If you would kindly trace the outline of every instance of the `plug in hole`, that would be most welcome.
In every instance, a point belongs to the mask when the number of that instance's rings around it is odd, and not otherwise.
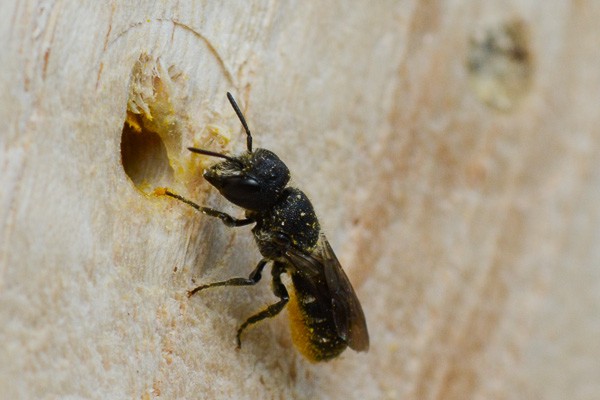
[[[498,110],[507,111],[512,110],[528,92],[531,86],[533,65],[527,28],[524,22],[520,20],[513,20],[504,24],[490,28],[471,37],[467,65],[469,76],[470,86],[478,98],[487,105]]]

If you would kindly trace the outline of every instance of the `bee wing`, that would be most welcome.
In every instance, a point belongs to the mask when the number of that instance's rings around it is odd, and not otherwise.
[[[339,332],[345,333],[350,347],[357,351],[366,351],[369,347],[369,337],[365,319],[362,307],[347,276],[341,266],[334,252],[325,236],[322,236],[320,249],[324,260],[325,272],[326,280],[331,293],[335,324]]]
[[[287,251],[288,260],[296,267],[298,271],[318,280],[324,276],[326,285],[320,286],[326,288],[328,293],[324,293],[324,297],[330,299],[336,329],[339,336],[346,341],[353,350],[360,351],[367,351],[369,347],[369,336],[363,311],[359,301],[349,280],[325,236],[322,235],[316,250],[309,254],[293,248]]]

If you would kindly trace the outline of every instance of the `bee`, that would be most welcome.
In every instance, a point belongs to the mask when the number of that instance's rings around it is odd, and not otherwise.
[[[156,190],[158,194],[166,195],[186,203],[202,213],[220,219],[226,226],[237,227],[254,224],[252,231],[259,250],[263,257],[248,277],[238,277],[218,282],[205,284],[188,291],[188,298],[206,289],[224,286],[251,286],[260,282],[263,270],[268,263],[272,263],[272,291],[279,300],[247,319],[237,330],[237,347],[241,349],[241,337],[246,328],[265,319],[275,317],[288,305],[293,344],[306,358],[313,362],[330,360],[336,357],[348,347],[356,351],[367,351],[369,347],[369,337],[363,310],[350,282],[327,239],[321,231],[319,223],[311,202],[301,190],[287,185],[290,179],[289,169],[277,155],[266,149],[252,147],[252,134],[240,109],[231,94],[226,94],[246,133],[248,150],[236,157],[198,148],[187,148],[193,153],[224,159],[204,171],[203,177],[229,201],[245,210],[245,218],[239,219],[211,208],[203,207],[167,189]],[[283,273],[290,275],[293,288],[290,294],[280,278]]]

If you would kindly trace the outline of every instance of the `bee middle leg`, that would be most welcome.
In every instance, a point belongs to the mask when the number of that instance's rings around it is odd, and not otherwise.
[[[188,292],[188,298],[200,291],[208,288],[222,286],[249,286],[254,285],[259,282],[262,276],[262,272],[268,261],[267,259],[262,259],[258,264],[255,269],[251,272],[248,278],[241,277],[233,278],[224,281],[216,282],[209,284],[201,285],[189,291]]]
[[[256,323],[264,319],[274,317],[279,314],[288,302],[289,300],[289,295],[285,286],[281,280],[281,274],[285,272],[283,264],[275,262],[272,269],[272,286],[273,292],[280,300],[275,303],[270,305],[263,310],[249,317],[240,327],[237,332],[237,349],[241,348],[241,336],[243,332],[248,326]]]

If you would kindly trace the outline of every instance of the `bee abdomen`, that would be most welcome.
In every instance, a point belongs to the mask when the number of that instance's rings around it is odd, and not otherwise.
[[[330,310],[323,308],[312,295],[293,290],[291,294],[290,302],[288,304],[288,310],[289,314],[292,338],[295,346],[306,358],[313,362],[329,360],[336,357],[347,347],[347,343],[338,336],[337,331]]]

